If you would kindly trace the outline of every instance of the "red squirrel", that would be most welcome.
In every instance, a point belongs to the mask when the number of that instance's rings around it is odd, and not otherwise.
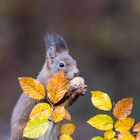
[[[45,62],[42,69],[37,77],[37,81],[38,79],[45,87],[49,78],[50,78],[56,73],[61,70],[63,70],[65,73],[67,80],[70,80],[79,75],[79,71],[77,67],[76,61],[70,56],[67,44],[66,43],[63,38],[59,35],[58,34],[50,33],[51,34],[47,34],[44,38],[45,44],[47,49],[46,53],[46,57]],[[26,94],[22,93],[22,94],[18,100],[15,107],[12,115],[11,124],[11,133],[10,140],[32,140],[24,137],[23,136],[23,131],[27,122],[29,118],[29,115],[34,106],[38,103],[40,102],[35,100],[34,100],[28,97]],[[64,97],[60,103],[66,104],[65,106],[71,105],[79,95],[78,93],[80,92],[82,93],[84,92],[83,88],[81,88],[79,87],[78,89],[74,90],[72,94],[69,94],[69,96]],[[47,135],[37,140],[54,140],[54,138],[49,137],[49,139]],[[42,102],[47,102],[47,100],[43,100]]]

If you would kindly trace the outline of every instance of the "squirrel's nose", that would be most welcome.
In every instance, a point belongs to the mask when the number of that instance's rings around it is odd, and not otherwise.
[[[79,75],[79,70],[76,70],[75,69],[74,74],[75,77]]]

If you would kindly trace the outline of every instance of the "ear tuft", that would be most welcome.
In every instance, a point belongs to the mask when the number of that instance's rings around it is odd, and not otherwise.
[[[44,38],[45,44],[48,49],[51,47],[55,47],[57,53],[66,52],[68,52],[68,48],[66,43],[64,39],[59,35],[54,33],[48,33]]]
[[[44,38],[45,43],[46,47],[55,46],[55,42],[54,38],[55,34],[53,33],[47,33],[47,34]]]

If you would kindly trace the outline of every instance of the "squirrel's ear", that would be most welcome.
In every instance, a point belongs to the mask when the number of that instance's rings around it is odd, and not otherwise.
[[[56,56],[56,51],[55,47],[52,46],[48,48],[50,49],[47,50],[47,56],[49,65],[53,63],[53,60]]]
[[[65,41],[60,35],[52,33],[47,34],[44,38],[45,44],[48,49],[49,52],[49,49],[53,47],[55,49],[52,49],[56,52],[54,54],[56,55],[63,52],[68,53],[69,52],[68,49],[67,45]]]

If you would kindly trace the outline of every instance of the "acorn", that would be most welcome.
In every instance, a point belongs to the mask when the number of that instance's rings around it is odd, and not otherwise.
[[[76,90],[78,90],[79,87],[81,91],[81,94],[85,94],[85,91],[87,86],[86,86],[83,78],[81,77],[76,77],[72,79],[69,84],[70,84],[70,87],[71,91]]]

